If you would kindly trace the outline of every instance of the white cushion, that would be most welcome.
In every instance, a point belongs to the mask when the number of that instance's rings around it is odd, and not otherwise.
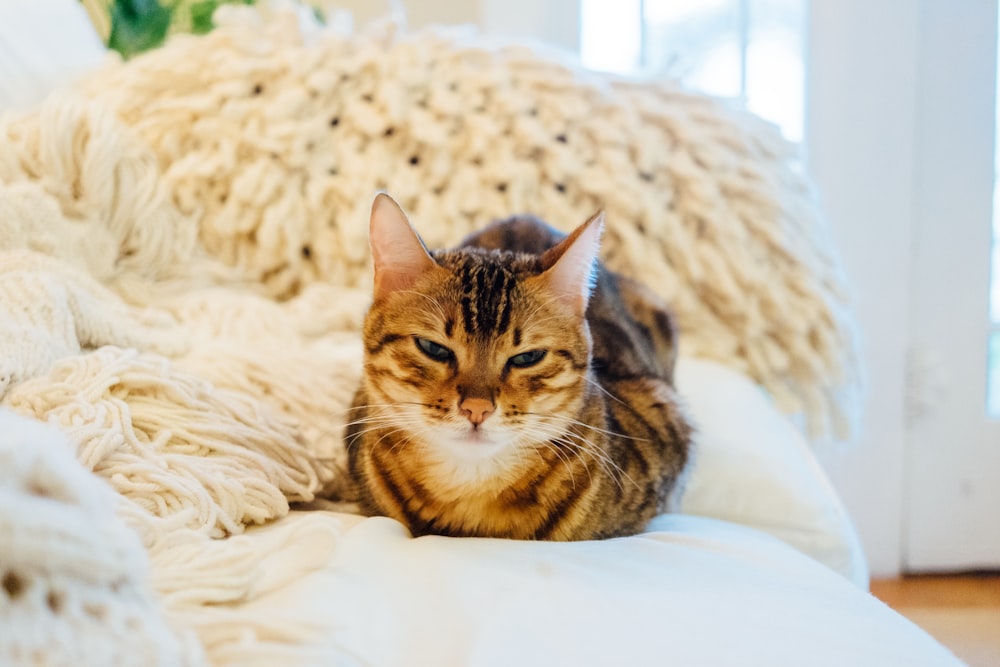
[[[107,53],[79,0],[42,0],[16,1],[0,1],[0,111],[28,108],[38,103],[52,90],[73,80],[81,74],[97,66]]]
[[[868,586],[868,570],[859,537],[845,509],[804,438],[787,417],[778,411],[760,388],[743,375],[720,364],[703,360],[680,358],[676,372],[677,387],[697,428],[695,462],[680,509],[684,513],[715,518],[755,528],[774,536],[830,567],[863,587]]]
[[[325,512],[293,512],[288,518],[229,540],[244,553],[281,543],[289,545],[262,562],[262,572],[299,572],[295,577],[264,577],[253,601],[210,609],[212,623],[239,623],[245,634],[239,645],[226,647],[233,664],[337,664],[379,667],[553,665],[729,665],[882,667],[888,665],[958,667],[961,663],[923,631],[845,579],[778,540],[753,530],[701,517],[666,515],[655,520],[648,534],[595,542],[559,543],[431,536],[412,539],[400,523],[381,517],[365,519]],[[254,642],[296,628],[294,644],[262,656]],[[332,545],[311,537],[333,536]],[[316,569],[304,574],[303,562]]]

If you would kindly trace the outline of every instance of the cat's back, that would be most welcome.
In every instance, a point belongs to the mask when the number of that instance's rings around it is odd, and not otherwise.
[[[540,255],[563,239],[566,235],[535,216],[523,215],[495,221],[464,238],[458,247],[476,247],[536,255]]]

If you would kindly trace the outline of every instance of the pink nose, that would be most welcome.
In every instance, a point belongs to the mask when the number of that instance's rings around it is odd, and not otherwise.
[[[459,407],[463,415],[475,426],[481,425],[495,410],[495,406],[491,401],[480,398],[465,398],[459,403]]]

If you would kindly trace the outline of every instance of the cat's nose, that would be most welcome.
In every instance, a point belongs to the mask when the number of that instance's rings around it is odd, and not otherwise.
[[[464,416],[475,426],[481,425],[495,410],[495,405],[489,400],[481,398],[474,398],[470,397],[462,400],[459,404],[459,408]]]

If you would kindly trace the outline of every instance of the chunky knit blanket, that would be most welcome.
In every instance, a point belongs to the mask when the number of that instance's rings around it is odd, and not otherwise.
[[[99,664],[249,664],[266,646],[291,644],[301,629],[241,616],[223,603],[252,598],[261,565],[236,537],[246,526],[281,518],[292,502],[336,495],[342,476],[341,423],[361,369],[359,329],[370,291],[366,219],[374,192],[386,188],[407,209],[430,246],[449,244],[495,217],[530,211],[567,230],[604,207],[608,224],[603,256],[611,267],[642,279],[672,304],[680,323],[682,352],[724,362],[756,378],[782,410],[803,415],[813,438],[845,438],[852,429],[860,383],[856,342],[838,261],[795,153],[774,129],[726,104],[662,83],[640,83],[593,75],[536,48],[485,45],[469,33],[436,31],[404,34],[391,22],[355,35],[303,25],[297,16],[234,9],[219,13],[220,28],[206,37],[176,37],[163,48],[123,64],[116,61],[28,114],[0,118],[0,407],[0,627],[0,662],[33,659],[72,635],[95,651],[64,655]],[[273,532],[273,549],[324,536]],[[26,625],[23,611],[77,621]]]

